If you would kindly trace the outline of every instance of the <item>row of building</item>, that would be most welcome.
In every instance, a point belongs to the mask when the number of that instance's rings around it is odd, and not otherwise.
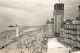
[[[48,19],[46,25],[47,26],[47,30],[46,31],[48,35],[48,37],[53,37],[57,36],[59,40],[60,41],[72,47],[76,47],[80,48],[80,5],[78,6],[79,12],[79,14],[77,18],[76,16],[76,20],[72,20],[68,19],[65,21],[64,20],[64,4],[62,3],[56,3],[54,6],[54,10],[53,15],[54,19],[53,17],[50,22]]]
[[[72,48],[77,47],[75,48],[80,48],[80,13],[78,17],[76,17],[76,20],[72,20],[68,19],[69,20],[64,23],[64,27],[60,29],[60,34],[59,38],[62,39],[60,41],[72,47]],[[80,5],[78,6],[79,10],[79,14],[80,12]]]
[[[60,36],[59,37],[61,42],[62,42],[72,47],[80,47],[80,24],[76,24],[72,23],[74,24],[64,24],[64,28],[61,28],[60,31]]]
[[[64,4],[62,3],[56,3],[54,6],[54,10],[53,15],[54,19],[53,17],[50,22],[48,19],[46,24],[47,26],[47,34],[50,36],[48,37],[53,37],[54,35],[59,36],[60,32],[59,34],[60,30],[59,29],[63,27],[64,19]],[[53,35],[52,36],[52,34],[53,34]]]

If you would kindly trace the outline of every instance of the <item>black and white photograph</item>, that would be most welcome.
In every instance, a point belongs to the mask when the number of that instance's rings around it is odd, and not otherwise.
[[[0,53],[80,53],[80,0],[0,0]]]

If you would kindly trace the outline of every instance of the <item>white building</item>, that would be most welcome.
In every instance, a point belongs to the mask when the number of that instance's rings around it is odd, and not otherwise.
[[[47,24],[46,22],[47,27],[46,31],[47,35],[47,37],[53,37],[54,33],[54,19],[52,17],[51,21],[47,20]]]

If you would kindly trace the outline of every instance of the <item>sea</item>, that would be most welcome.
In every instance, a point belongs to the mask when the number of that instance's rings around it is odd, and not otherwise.
[[[17,29],[15,27],[11,27],[5,26],[0,26],[0,32],[7,31],[5,30],[10,30]]]

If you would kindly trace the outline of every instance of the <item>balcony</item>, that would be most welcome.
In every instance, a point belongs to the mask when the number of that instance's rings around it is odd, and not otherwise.
[[[73,34],[68,32],[68,33],[65,34],[77,36],[77,33],[75,33]]]
[[[63,28],[66,30],[70,30],[77,31],[77,28]]]

